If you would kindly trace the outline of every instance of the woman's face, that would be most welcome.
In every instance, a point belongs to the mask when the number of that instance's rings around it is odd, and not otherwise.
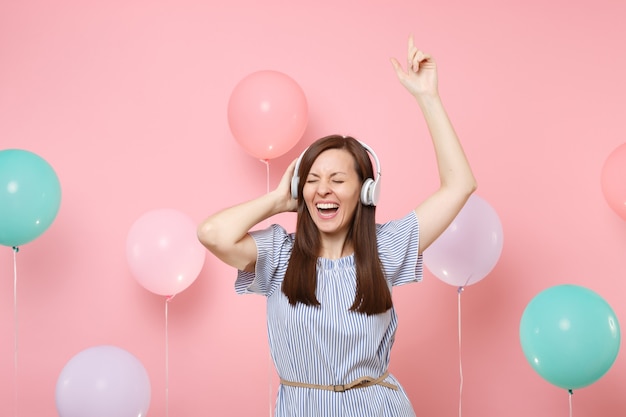
[[[346,149],[330,149],[321,153],[314,162],[303,186],[303,197],[312,218],[322,235],[346,235],[352,222],[357,205],[360,199],[361,182],[355,169],[355,162],[352,156]]]

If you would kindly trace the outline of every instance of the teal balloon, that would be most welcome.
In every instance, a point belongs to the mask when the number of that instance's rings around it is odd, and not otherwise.
[[[60,206],[61,196],[61,189],[59,179],[51,165],[41,157],[31,152],[18,149],[9,149],[0,151],[0,244],[12,247],[17,247],[32,241],[41,235],[52,223],[56,217]]]
[[[539,293],[529,302],[522,315],[519,332],[522,349],[528,362],[541,377],[555,386],[570,390],[581,388],[590,385],[602,377],[612,366],[617,356],[620,345],[620,328],[616,315],[608,303],[598,294],[584,287],[573,285],[559,285],[547,289]]]

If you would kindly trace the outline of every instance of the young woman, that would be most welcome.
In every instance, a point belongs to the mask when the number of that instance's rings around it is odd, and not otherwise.
[[[198,228],[199,240],[218,258],[239,270],[235,286],[238,293],[256,293],[267,297],[268,335],[272,357],[281,381],[275,411],[276,416],[323,417],[415,416],[412,406],[400,384],[387,370],[397,325],[397,319],[391,297],[391,286],[422,280],[422,253],[451,223],[477,186],[473,174],[438,94],[436,65],[431,57],[416,48],[411,36],[408,47],[408,64],[406,72],[395,58],[392,63],[399,80],[416,99],[430,131],[438,166],[441,187],[402,218],[382,224],[375,224],[375,210],[380,184],[378,158],[371,148],[351,137],[332,135],[318,140],[289,166],[276,190],[260,197],[221,211],[207,218]],[[261,231],[249,232],[255,225],[276,214],[297,210],[296,233],[289,233],[278,224]]]

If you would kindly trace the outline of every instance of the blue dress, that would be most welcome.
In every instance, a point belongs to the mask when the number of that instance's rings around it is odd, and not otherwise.
[[[258,254],[255,273],[239,271],[235,285],[238,294],[259,294],[267,296],[267,317],[270,352],[279,377],[283,380],[321,385],[347,384],[361,377],[377,378],[387,371],[397,326],[397,317],[394,307],[384,313],[370,316],[348,310],[354,301],[356,282],[355,264],[353,255],[334,260],[319,257],[317,265],[317,284],[316,295],[322,306],[290,305],[281,288],[295,237],[276,224],[267,229],[251,232],[257,246]],[[280,385],[277,396],[275,417],[414,417],[415,413],[405,392],[393,375],[389,375],[384,381],[399,386],[398,390],[378,385],[338,392],[309,388]],[[377,241],[380,258],[389,287],[422,280],[422,257],[418,255],[419,224],[412,210],[405,218],[377,225]]]

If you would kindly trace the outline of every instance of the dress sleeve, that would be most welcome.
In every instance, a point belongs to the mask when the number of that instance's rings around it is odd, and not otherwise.
[[[415,212],[412,211],[403,218],[388,222],[377,226],[377,242],[380,258],[386,278],[392,286],[402,285],[408,283],[421,281],[423,277],[423,263],[422,254],[418,255],[419,239],[419,223]]]
[[[250,232],[251,236],[255,242],[257,249],[257,256],[255,272],[238,271],[237,278],[235,282],[235,291],[239,294],[258,294],[268,296],[272,294],[275,289],[279,287],[282,282],[286,270],[293,245],[293,234],[288,234],[285,229],[278,225],[273,225],[266,229]]]

